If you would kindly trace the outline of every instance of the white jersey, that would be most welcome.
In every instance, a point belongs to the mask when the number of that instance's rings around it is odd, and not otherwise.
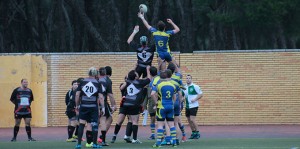
[[[191,101],[197,97],[197,95],[202,94],[202,91],[200,87],[199,86],[192,83],[193,84],[187,85],[185,85],[186,90],[184,90],[185,100],[187,110],[188,109],[196,107],[199,107],[199,102],[197,101],[193,103]]]

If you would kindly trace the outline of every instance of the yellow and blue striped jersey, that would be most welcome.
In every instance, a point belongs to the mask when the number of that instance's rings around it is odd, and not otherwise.
[[[163,108],[170,107],[168,108],[172,107],[172,108],[174,107],[173,96],[179,89],[179,87],[174,85],[171,81],[163,81],[158,84],[157,85],[155,89],[154,87],[154,92],[155,90],[158,94],[160,100],[161,99],[158,103],[158,106],[156,107],[160,108],[165,109]]]
[[[160,77],[158,74],[156,77],[154,77],[150,83],[150,86],[152,90],[153,90],[155,86],[159,83]]]
[[[182,74],[178,72],[176,72],[172,75],[171,79],[175,81],[179,84],[180,87],[183,87],[182,78]]]
[[[171,30],[164,32],[160,31],[155,28],[152,27],[148,30],[153,33],[151,34],[153,35],[156,47],[156,50],[158,53],[163,52],[170,52],[169,43],[169,39],[170,35],[173,35],[175,31]]]

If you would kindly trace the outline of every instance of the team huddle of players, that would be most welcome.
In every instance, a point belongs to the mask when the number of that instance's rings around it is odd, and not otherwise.
[[[182,136],[181,141],[186,141],[186,136],[184,126],[181,122],[181,112],[183,108],[183,102],[185,102],[186,113],[185,113],[192,131],[190,139],[199,139],[200,135],[197,124],[195,119],[199,105],[198,101],[202,96],[202,92],[199,86],[192,83],[192,76],[187,74],[187,84],[183,86],[182,79],[182,75],[180,71],[179,66],[171,54],[169,46],[169,37],[177,33],[181,30],[176,26],[170,18],[166,21],[173,26],[174,30],[165,31],[166,26],[163,21],[159,21],[156,28],[150,26],[144,17],[144,14],[139,12],[138,16],[149,31],[153,34],[154,46],[148,46],[148,39],[145,35],[140,37],[140,45],[133,42],[134,37],[139,31],[139,26],[135,26],[133,31],[126,42],[137,51],[137,62],[136,67],[127,74],[123,83],[119,87],[122,95],[122,99],[120,105],[118,119],[115,126],[113,137],[111,143],[116,141],[117,135],[125,118],[128,118],[124,140],[129,143],[138,144],[143,143],[137,139],[139,115],[145,110],[149,111],[151,119],[151,136],[148,138],[156,141],[153,147],[158,147],[169,144],[175,147],[179,144],[179,136]],[[97,148],[104,146],[109,146],[106,142],[106,134],[112,122],[112,114],[118,109],[112,91],[112,82],[110,78],[112,71],[111,67],[108,66],[97,69],[94,67],[89,68],[87,78],[80,78],[72,82],[72,88],[67,92],[65,101],[67,106],[66,114],[69,118],[67,142],[77,142],[76,149],[81,149],[82,145],[84,129],[86,129],[86,147]],[[16,141],[17,134],[19,130],[19,126],[22,118],[24,118],[29,141],[36,141],[31,136],[31,129],[30,125],[31,115],[30,105],[33,100],[33,95],[31,90],[27,87],[28,83],[26,79],[21,80],[22,86],[15,89],[10,99],[15,105],[15,114],[16,124],[14,130],[14,136],[11,141]],[[158,58],[158,69],[152,65],[153,56],[156,51]],[[102,134],[98,137],[99,126]],[[154,122],[157,121],[157,126]]]

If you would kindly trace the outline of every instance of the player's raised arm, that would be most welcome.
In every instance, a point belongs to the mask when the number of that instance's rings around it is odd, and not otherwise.
[[[137,24],[134,28],[133,32],[132,33],[129,37],[127,41],[128,45],[129,44],[131,43],[133,39],[137,32],[138,34],[139,30],[139,26]]]
[[[174,30],[173,29],[174,34],[178,33],[180,30],[178,26],[170,19],[167,19],[167,22],[173,26]]]
[[[149,25],[147,21],[144,17],[144,13],[138,12],[138,16],[142,21],[144,25],[145,25],[148,30],[153,26],[151,26]]]

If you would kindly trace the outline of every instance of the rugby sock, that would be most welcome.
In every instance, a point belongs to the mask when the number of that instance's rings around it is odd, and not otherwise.
[[[139,125],[132,125],[133,137],[134,140],[137,140],[138,126]]]
[[[121,126],[117,124],[115,125],[114,136],[117,136],[118,133],[121,127]]]
[[[31,127],[30,126],[26,126],[25,128],[29,139],[30,137],[31,139]]]
[[[194,137],[196,133],[196,131],[192,131],[191,137]]]
[[[78,133],[79,125],[77,125],[75,131],[75,136],[78,136]]]
[[[92,131],[88,130],[86,130],[86,140],[89,145],[93,140]]]
[[[155,136],[155,124],[150,124],[151,132],[151,136]]]
[[[79,124],[78,133],[78,145],[81,145],[82,138],[85,125],[86,124]]]
[[[156,145],[159,145],[157,146],[161,145],[162,140],[164,131],[163,129],[157,129],[157,138]]]
[[[171,127],[170,129],[171,135],[171,140],[173,141],[171,141],[173,145],[176,145],[176,128],[175,127]]]
[[[73,135],[73,133],[75,129],[75,127],[74,126],[70,126],[69,124],[68,129],[68,139],[71,139]]]
[[[97,139],[98,133],[98,128],[97,130],[93,129],[92,134],[92,138],[90,139],[94,141],[92,142],[95,144],[97,144],[97,141],[98,137]]]
[[[185,131],[185,129],[184,124],[181,124],[179,123],[182,134],[182,136],[186,136]]]
[[[101,140],[102,138],[102,142],[107,142],[105,141],[106,137],[106,131],[101,131],[102,136]]]
[[[13,131],[14,138],[16,138],[19,131],[20,126],[19,128],[19,126],[14,126],[14,133]]]
[[[163,134],[166,135],[165,126],[163,126],[163,130],[164,130]]]
[[[126,128],[126,136],[129,137],[131,136],[132,130],[132,122],[128,122]]]
[[[167,143],[171,143],[171,138],[172,140],[171,136],[167,136],[166,135],[165,140]]]

